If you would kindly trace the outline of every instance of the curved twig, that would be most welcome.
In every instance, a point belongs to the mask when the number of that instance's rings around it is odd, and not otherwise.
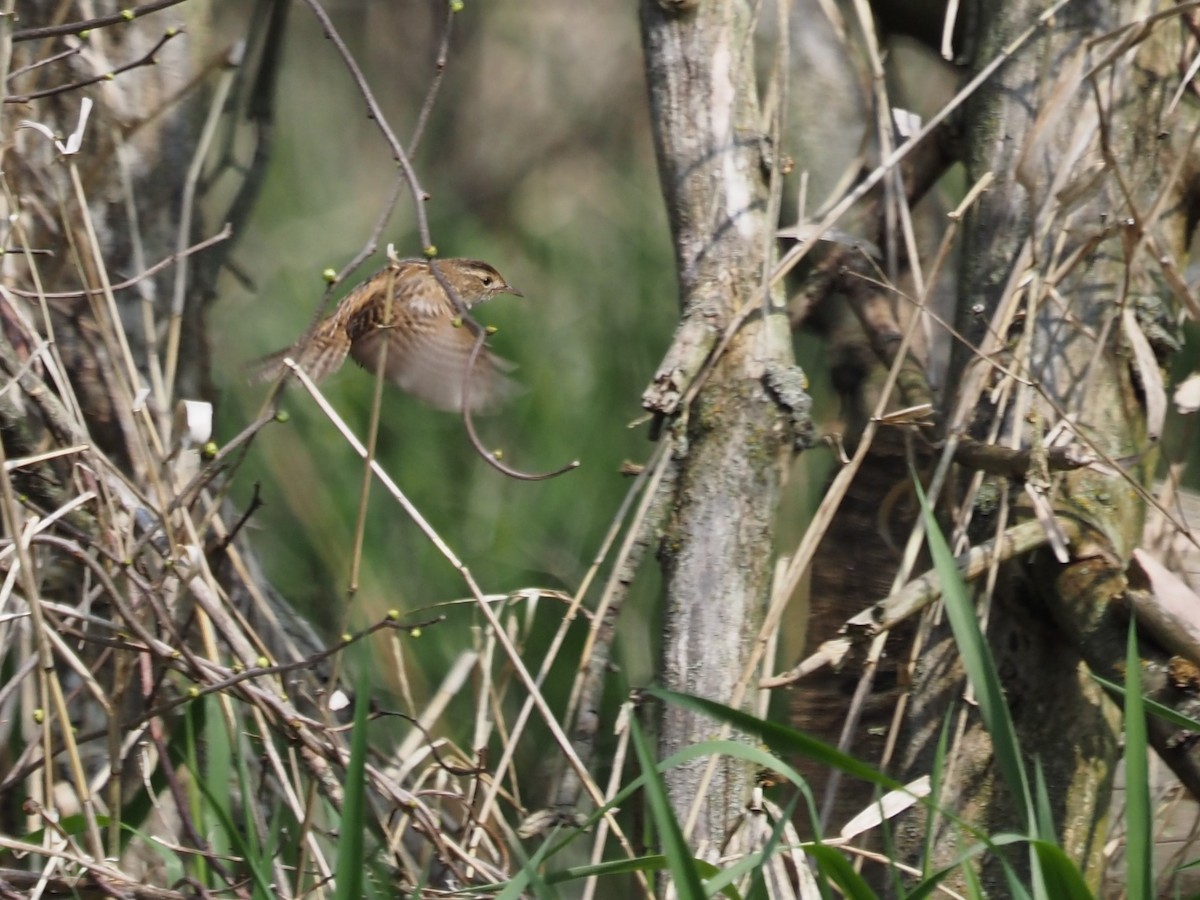
[[[375,719],[393,717],[403,719],[421,733],[425,740],[426,747],[429,751],[437,766],[448,774],[456,776],[475,776],[485,774],[487,769],[481,765],[468,768],[455,766],[444,760],[437,746],[437,740],[430,730],[424,726],[418,718],[397,710],[389,710],[377,709],[370,714],[370,719]],[[351,730],[356,726],[352,721],[343,725],[330,726],[328,730],[332,732],[346,732]]]
[[[464,317],[464,324],[468,324],[477,336],[466,364],[466,377],[464,382],[462,400],[462,412],[464,424],[471,443],[479,455],[491,466],[507,476],[524,481],[536,481],[547,480],[564,474],[580,466],[580,460],[575,460],[553,471],[542,473],[526,473],[506,465],[484,446],[475,429],[471,413],[470,392],[474,367],[485,340],[486,332],[478,323],[468,317]]]

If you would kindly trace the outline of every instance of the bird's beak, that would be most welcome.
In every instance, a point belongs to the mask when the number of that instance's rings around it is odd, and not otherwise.
[[[502,292],[510,294],[519,297],[523,298],[525,295],[520,291],[508,284]]]

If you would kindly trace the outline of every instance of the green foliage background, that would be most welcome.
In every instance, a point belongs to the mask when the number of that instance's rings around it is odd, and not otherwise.
[[[516,362],[525,393],[499,415],[478,420],[484,439],[518,468],[543,471],[579,457],[583,469],[548,482],[527,484],[502,477],[474,455],[457,416],[427,409],[389,386],[385,391],[379,454],[382,464],[473,571],[486,593],[541,586],[571,592],[578,586],[629,484],[617,471],[623,460],[643,461],[652,448],[644,427],[627,427],[640,413],[639,399],[669,339],[676,316],[674,268],[650,139],[635,10],[631,2],[600,11],[545,3],[469,4],[456,17],[445,79],[415,163],[426,191],[433,238],[442,256],[473,256],[491,261],[527,298],[501,298],[481,310],[480,321],[500,327],[492,343],[499,354]],[[366,242],[398,174],[337,53],[302,7],[295,8],[289,28],[270,161],[262,197],[234,257],[254,288],[227,277],[212,322],[220,436],[227,439],[258,411],[266,388],[245,385],[243,364],[294,340],[305,329],[324,289],[321,270],[342,267]],[[244,507],[257,480],[267,505],[252,520],[274,584],[330,635],[342,626],[362,465],[297,385],[284,398],[291,420],[260,435],[233,492]],[[407,143],[432,76],[442,5],[377,2],[336,6],[330,10],[400,138]],[[378,486],[371,499],[363,577],[351,622],[376,619],[388,608],[413,610],[466,595],[460,578]],[[417,643],[430,681],[445,660],[469,644],[477,613],[465,603]],[[357,434],[366,435],[373,384],[366,372],[350,364],[323,387]],[[391,240],[402,257],[420,254],[411,198],[405,193],[374,257],[356,273],[363,278],[383,265],[383,246]],[[628,664],[631,678],[647,678],[651,670],[645,584],[622,629],[641,638]]]

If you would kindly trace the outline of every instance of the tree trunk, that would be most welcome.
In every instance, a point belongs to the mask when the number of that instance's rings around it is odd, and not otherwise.
[[[727,703],[738,702],[733,688],[762,617],[771,584],[774,518],[793,437],[788,414],[767,384],[800,377],[793,369],[788,325],[776,292],[765,289],[773,254],[775,221],[768,191],[771,160],[755,85],[751,2],[647,3],[642,4],[643,38],[659,167],[676,249],[682,320],[673,345],[645,399],[647,407],[670,419],[674,499],[660,547],[666,590],[661,672],[669,688]],[[749,796],[750,774],[742,765],[724,761],[707,782],[704,760],[667,773],[672,802],[682,821],[700,804],[691,842],[711,858],[716,854]],[[667,708],[661,721],[660,756],[715,735],[715,725],[693,714]],[[686,395],[698,372],[728,329],[735,333],[693,401]],[[737,315],[748,312],[743,325],[736,327]]]
[[[1182,51],[1178,29],[1154,28],[1139,46],[1106,59],[1109,42],[1088,43],[1137,18],[1134,3],[1068,4],[1024,43],[970,101],[963,131],[969,184],[991,172],[996,180],[967,216],[957,324],[966,341],[955,348],[958,395],[950,429],[1007,446],[1036,449],[1056,425],[1108,464],[1050,476],[1031,468],[1022,482],[1002,486],[1025,517],[1030,493],[1047,499],[1070,542],[1068,562],[1057,563],[1049,549],[1002,575],[988,615],[989,637],[1028,764],[1042,765],[1064,848],[1093,880],[1098,879],[1118,743],[1115,710],[1087,678],[1085,668],[1121,681],[1126,621],[1124,569],[1140,536],[1145,504],[1136,487],[1147,485],[1157,454],[1147,431],[1147,405],[1162,398],[1157,361],[1134,358],[1133,344],[1172,320],[1177,299],[1168,284],[1186,257],[1188,227],[1180,169],[1195,125],[1186,103],[1169,116],[1166,107],[1177,82],[1170,71]],[[907,775],[926,773],[945,712],[953,703],[964,717],[941,800],[990,831],[1021,827],[1021,814],[998,779],[989,739],[972,708],[961,705],[963,675],[951,637],[937,631],[917,673]],[[976,69],[992,61],[1045,10],[1040,2],[982,4],[975,51]],[[1149,681],[1162,690],[1163,651],[1145,646]],[[997,897],[1006,890],[1003,872],[994,860],[985,866],[985,888]],[[944,859],[953,854],[951,841],[938,841]],[[923,838],[918,827],[910,836],[914,851]],[[997,361],[1020,378],[998,371]]]

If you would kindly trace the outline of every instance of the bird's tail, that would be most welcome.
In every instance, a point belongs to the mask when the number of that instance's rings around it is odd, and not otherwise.
[[[253,361],[247,367],[247,378],[252,383],[263,383],[277,379],[286,373],[285,359],[291,357],[314,382],[319,382],[339,369],[344,362],[350,348],[350,341],[344,330],[318,327],[317,331],[306,341]]]

